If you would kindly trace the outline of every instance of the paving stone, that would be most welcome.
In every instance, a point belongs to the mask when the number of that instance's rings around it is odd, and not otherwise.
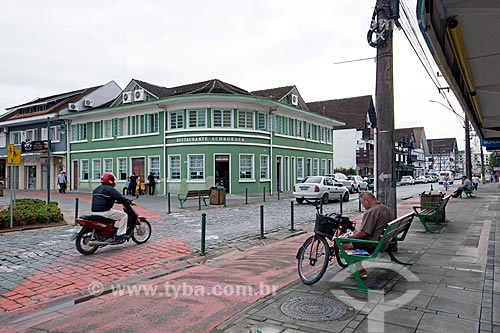
[[[445,316],[435,314],[425,313],[422,318],[422,319],[417,328],[424,331],[440,333],[446,332],[461,333],[466,333],[477,332],[479,328],[479,323],[477,322],[464,319],[456,318]]]
[[[463,289],[452,288],[440,285],[436,290],[434,294],[435,297],[447,298],[448,299],[472,303],[477,304],[481,304],[482,298],[482,293],[480,292],[463,290]]]
[[[451,314],[455,314],[464,315],[471,319],[475,319],[479,320],[480,316],[480,305],[475,304],[471,303],[467,303],[454,300],[451,300],[447,298],[433,297],[429,303],[428,308],[438,311],[446,312]]]

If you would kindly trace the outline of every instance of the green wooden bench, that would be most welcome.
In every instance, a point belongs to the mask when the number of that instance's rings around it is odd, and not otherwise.
[[[347,286],[341,286],[341,288],[368,292],[383,293],[383,291],[370,289],[366,286],[360,277],[358,271],[361,267],[359,264],[363,261],[375,261],[380,252],[387,252],[392,261],[405,265],[412,265],[400,261],[394,256],[392,247],[388,245],[392,242],[402,241],[405,239],[415,215],[414,213],[409,213],[394,220],[389,223],[378,241],[347,238],[335,238],[335,242],[339,249],[339,257],[345,260],[357,284],[357,287]],[[349,253],[351,250],[345,250],[342,246],[343,243],[358,243],[375,244],[376,246],[374,250],[368,255],[358,255]]]
[[[184,195],[178,194],[178,198],[181,208],[184,208],[183,205],[187,200],[192,199],[196,199],[203,200],[205,206],[207,206],[206,199],[210,197],[211,191],[212,190],[189,190],[186,195]]]
[[[470,189],[463,189],[463,193],[465,193],[466,194],[466,198],[473,198],[473,189],[469,190]]]
[[[444,197],[436,207],[417,206],[413,206],[414,211],[416,216],[417,216],[424,227],[426,233],[440,233],[435,231],[434,231],[428,226],[427,222],[435,222],[436,224],[440,224],[438,217],[439,214],[443,212],[444,215],[446,206],[449,201],[451,196],[449,195]]]

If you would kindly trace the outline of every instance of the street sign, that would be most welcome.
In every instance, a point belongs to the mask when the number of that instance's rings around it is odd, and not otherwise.
[[[21,150],[19,149],[14,148],[14,146],[13,144],[9,144],[8,147],[8,158],[7,158],[9,166],[10,165],[20,165],[21,161]]]

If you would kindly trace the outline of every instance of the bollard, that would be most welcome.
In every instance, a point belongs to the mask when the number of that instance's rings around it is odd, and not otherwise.
[[[78,218],[79,202],[79,198],[75,198],[75,225],[77,225],[76,220]]]
[[[277,199],[280,200],[280,191],[278,188],[277,193]]]
[[[206,226],[206,213],[203,213],[202,215],[202,219],[201,224],[202,222],[201,229],[201,247],[200,254],[201,256],[205,256],[205,244]]]
[[[340,195],[340,215],[343,215],[343,197],[344,196]]]
[[[360,213],[361,211],[361,192],[359,192],[358,195],[358,209]]]
[[[267,238],[264,235],[264,205],[260,205],[260,239],[262,239]]]
[[[226,198],[227,200],[226,193],[225,187],[223,191],[224,191],[224,207],[227,207],[227,204],[226,203],[227,201]]]
[[[265,193],[266,189],[264,185],[263,190],[263,202],[265,202]]]
[[[202,191],[198,190],[198,206],[199,206],[198,210],[201,210],[201,192]]]
[[[291,203],[291,208],[290,212],[291,224],[290,222],[291,227],[290,227],[289,231],[295,231],[294,226],[294,202],[293,200],[289,203]]]
[[[323,212],[323,201],[324,200],[320,199],[320,213],[322,216]]]
[[[245,188],[245,204],[248,204],[248,188]]]
[[[11,189],[10,194],[10,227],[12,230],[13,226],[13,192]]]
[[[167,194],[167,200],[168,210],[168,214],[172,213],[171,212],[171,203],[170,198],[171,200],[171,195],[169,191]]]

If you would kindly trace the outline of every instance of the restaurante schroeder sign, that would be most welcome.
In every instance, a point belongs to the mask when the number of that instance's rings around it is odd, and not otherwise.
[[[36,141],[26,140],[21,143],[21,149],[23,153],[26,152],[43,152],[48,150],[48,142],[46,141]]]
[[[187,142],[244,142],[246,138],[240,137],[225,137],[227,136],[221,137],[215,137],[201,136],[199,137],[190,137],[178,138],[177,137],[176,142],[180,143]]]

